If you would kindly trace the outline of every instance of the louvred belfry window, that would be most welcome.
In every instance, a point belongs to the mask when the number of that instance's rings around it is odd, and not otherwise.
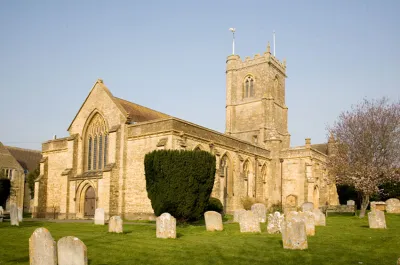
[[[86,133],[86,144],[87,142],[86,149],[86,169],[90,171],[91,170],[100,170],[104,168],[106,164],[107,160],[108,146],[108,130],[104,120],[100,114],[95,114],[88,126]]]
[[[246,77],[244,83],[244,98],[253,97],[254,95],[254,78],[250,75]]]

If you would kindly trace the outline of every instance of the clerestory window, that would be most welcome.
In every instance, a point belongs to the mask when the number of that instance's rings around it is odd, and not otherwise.
[[[108,131],[104,120],[100,114],[96,114],[92,119],[88,127],[86,134],[86,160],[87,170],[100,170],[104,168],[107,162],[108,144]]]
[[[254,95],[254,78],[252,76],[248,76],[245,78],[244,85],[244,98],[253,97]]]

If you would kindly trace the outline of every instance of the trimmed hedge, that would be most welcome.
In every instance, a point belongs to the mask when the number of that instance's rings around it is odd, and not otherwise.
[[[224,212],[223,211],[223,206],[220,200],[216,198],[212,197],[210,197],[208,204],[205,211],[214,211],[220,213]]]
[[[5,204],[10,194],[11,184],[10,180],[8,179],[3,178],[1,179],[0,180],[0,206],[5,206]]]
[[[213,155],[205,151],[166,150],[156,150],[147,154],[144,160],[145,168],[146,186],[147,192],[156,216],[158,216],[165,212],[169,213],[179,221],[190,221],[197,220],[201,218],[208,204],[214,183],[216,168],[216,160]]]

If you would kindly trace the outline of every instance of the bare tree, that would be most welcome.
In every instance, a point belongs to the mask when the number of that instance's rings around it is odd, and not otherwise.
[[[365,100],[348,111],[341,113],[337,121],[328,129],[331,135],[336,141],[334,152],[329,159],[328,165],[330,172],[336,176],[337,184],[345,184],[354,186],[361,196],[361,207],[360,218],[364,217],[369,201],[370,196],[379,191],[378,186],[386,182],[395,181],[399,181],[400,156],[400,102],[390,103],[386,97],[381,99],[369,101]]]

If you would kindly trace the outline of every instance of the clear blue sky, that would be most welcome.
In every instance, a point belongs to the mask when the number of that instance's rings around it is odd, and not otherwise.
[[[272,41],[272,31],[276,31],[276,54],[279,59],[287,58],[286,104],[289,108],[289,129],[292,146],[303,145],[305,137],[312,137],[312,144],[326,141],[326,126],[333,123],[339,113],[365,98],[371,99],[386,96],[397,101],[400,96],[400,1],[263,1],[0,1],[0,8],[0,141],[8,145],[37,149],[41,149],[41,143],[52,138],[55,133],[59,137],[68,136],[67,129],[97,78],[101,78],[114,95],[221,132],[225,129],[225,61],[231,50],[231,27],[236,27],[236,51],[242,58],[264,52],[268,41]]]

